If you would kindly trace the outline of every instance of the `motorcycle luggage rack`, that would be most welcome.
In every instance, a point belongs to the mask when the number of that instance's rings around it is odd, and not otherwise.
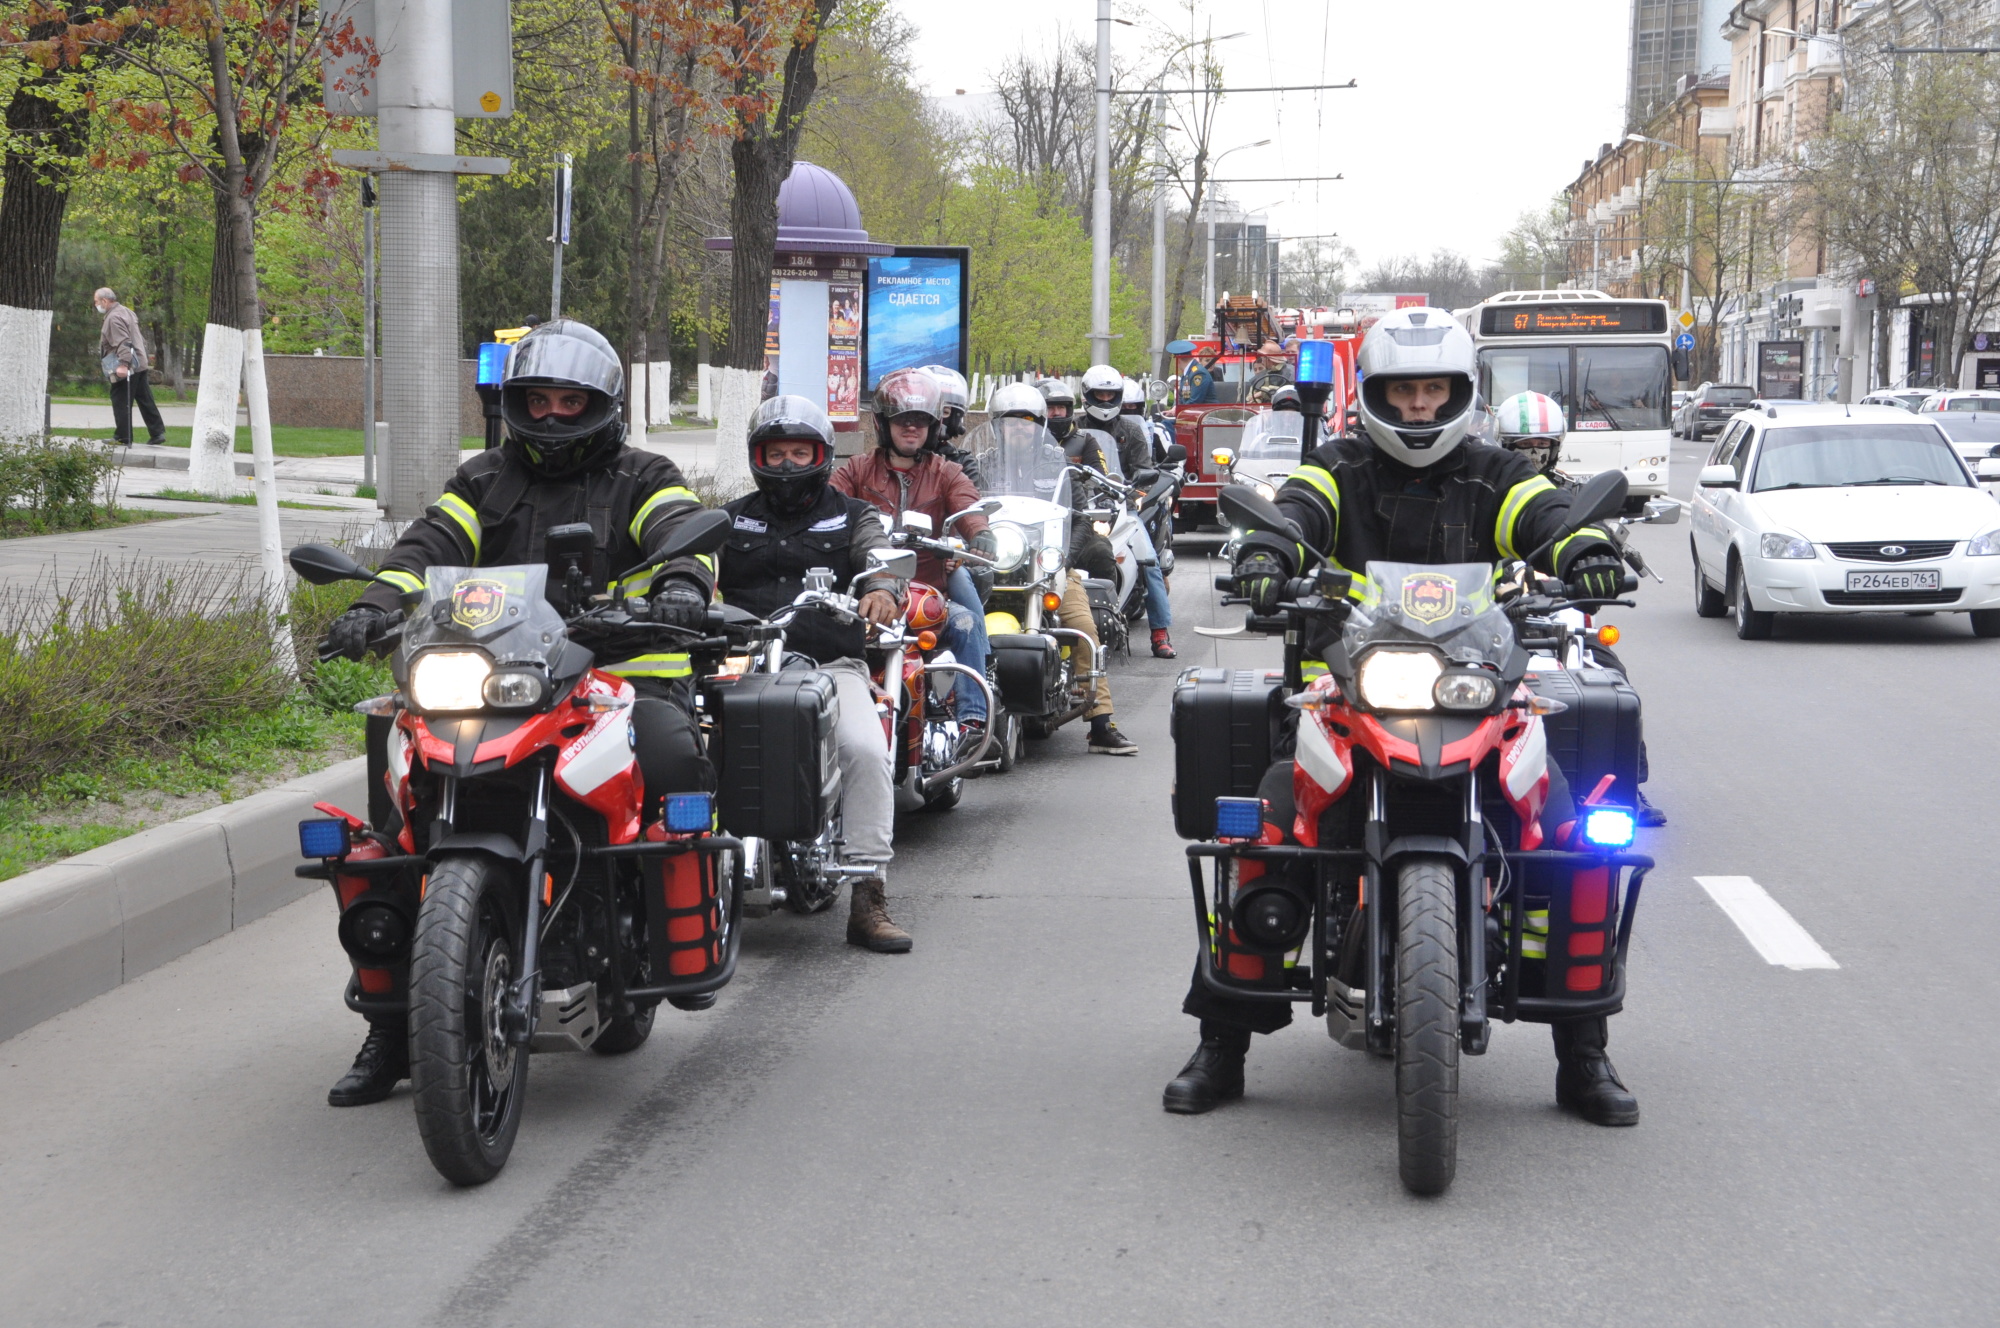
[[[1657,865],[1649,855],[1629,852],[1490,849],[1476,859],[1482,868],[1493,865],[1596,866],[1631,871],[1618,904],[1618,921],[1608,982],[1600,992],[1578,997],[1522,996],[1519,991],[1526,908],[1512,906],[1507,934],[1506,972],[1494,1016],[1505,1022],[1585,1018],[1617,1012],[1623,1005],[1627,953],[1639,894],[1648,873]],[[1311,990],[1255,988],[1236,982],[1218,968],[1216,937],[1231,926],[1228,893],[1222,878],[1222,862],[1234,857],[1280,862],[1305,859],[1369,865],[1366,849],[1327,849],[1288,844],[1227,844],[1210,842],[1188,845],[1186,851],[1201,951],[1198,962],[1201,979],[1209,990],[1234,999],[1271,1002],[1310,1003],[1315,1018],[1326,1014],[1328,975],[1317,951],[1313,953]],[[1213,898],[1200,866],[1202,858],[1217,861]],[[1315,898],[1311,939],[1321,936],[1323,899]],[[1519,890],[1519,877],[1495,896],[1493,903]],[[1379,872],[1370,875],[1379,890]]]
[[[584,856],[603,858],[639,858],[676,855],[691,852],[713,855],[732,850],[737,853],[731,876],[730,926],[722,961],[712,972],[700,977],[623,989],[624,999],[654,1002],[671,998],[697,996],[718,990],[731,980],[738,964],[743,928],[742,900],[745,878],[742,840],[728,835],[707,835],[679,841],[644,841],[623,845],[603,846],[585,850]]]

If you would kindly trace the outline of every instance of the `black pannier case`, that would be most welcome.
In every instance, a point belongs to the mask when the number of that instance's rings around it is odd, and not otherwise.
[[[1172,697],[1171,731],[1175,747],[1175,780],[1172,797],[1176,831],[1187,840],[1214,838],[1217,797],[1254,797],[1269,766],[1285,713],[1282,671],[1193,668],[1181,673]]]
[[[1639,695],[1619,673],[1608,669],[1590,668],[1571,671],[1546,671],[1527,680],[1537,694],[1565,702],[1568,709],[1543,719],[1549,755],[1563,771],[1575,802],[1581,805],[1607,773],[1617,777],[1605,797],[1608,802],[1628,808],[1636,807],[1640,770],[1641,717]]]
[[[717,688],[718,814],[723,829],[733,835],[800,841],[814,840],[829,820],[841,794],[835,735],[837,707],[835,681],[824,672],[800,670],[744,676]]]
[[[1046,714],[1047,698],[1054,693],[1060,675],[1061,662],[1059,648],[1054,639],[1038,634],[1008,634],[995,636],[989,642],[999,698],[1008,710],[1023,716],[1040,717]]]

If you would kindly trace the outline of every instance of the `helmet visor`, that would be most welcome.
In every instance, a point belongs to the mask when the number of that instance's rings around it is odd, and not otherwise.
[[[566,385],[601,392],[613,397],[621,396],[623,388],[623,372],[616,358],[578,338],[565,335],[530,335],[515,346],[504,371],[503,384],[510,385],[518,381],[552,385]]]

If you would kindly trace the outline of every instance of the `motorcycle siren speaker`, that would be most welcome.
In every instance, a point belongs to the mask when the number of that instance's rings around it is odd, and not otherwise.
[[[1288,951],[1296,947],[1306,938],[1312,915],[1310,903],[1294,885],[1282,879],[1266,877],[1238,897],[1231,911],[1235,931],[1250,947],[1274,951]]]

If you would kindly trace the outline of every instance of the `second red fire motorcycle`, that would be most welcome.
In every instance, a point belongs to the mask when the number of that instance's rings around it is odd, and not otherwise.
[[[1374,562],[1360,578],[1328,566],[1291,582],[1276,614],[1248,626],[1285,634],[1285,671],[1188,670],[1174,698],[1176,824],[1188,847],[1204,984],[1235,999],[1307,1003],[1341,1045],[1395,1060],[1400,1177],[1412,1193],[1441,1194],[1456,1173],[1459,1057],[1486,1051],[1494,1020],[1545,1022],[1610,1014],[1621,1007],[1633,913],[1651,859],[1633,851],[1639,744],[1637,695],[1609,670],[1563,668],[1552,645],[1569,629],[1555,616],[1577,603],[1523,563],[1425,566]],[[1287,709],[1297,713],[1290,826],[1269,824],[1259,786],[1282,743]],[[1299,536],[1273,503],[1234,485],[1219,497],[1231,527]],[[1577,492],[1567,532],[1616,512],[1624,501],[1624,478],[1613,471]],[[1547,826],[1553,756],[1571,784],[1575,819]]]

